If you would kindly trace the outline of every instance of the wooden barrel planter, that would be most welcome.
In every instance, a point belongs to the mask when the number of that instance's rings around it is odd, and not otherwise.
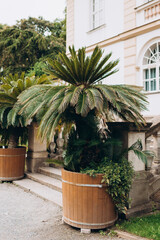
[[[102,174],[98,174],[96,178],[90,177],[89,175],[85,174],[67,171],[63,169],[62,172],[62,183],[63,205],[63,221],[68,224],[75,227],[83,229],[102,229],[113,225],[117,219],[117,215],[115,209],[115,207],[109,194],[106,193],[106,188],[101,182],[102,178]]]
[[[11,181],[23,178],[24,176],[25,158],[26,152],[26,148],[24,147],[18,147],[20,148],[7,149],[9,148],[2,149],[4,148],[0,148],[0,180],[3,181]]]

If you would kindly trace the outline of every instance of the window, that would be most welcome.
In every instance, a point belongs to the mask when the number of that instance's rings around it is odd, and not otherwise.
[[[91,29],[94,29],[104,24],[104,0],[91,0]]]
[[[144,90],[147,92],[160,91],[160,42],[158,42],[149,47],[144,55],[143,60],[143,82]]]

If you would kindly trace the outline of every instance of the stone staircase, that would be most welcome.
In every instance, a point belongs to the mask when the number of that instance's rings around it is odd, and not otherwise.
[[[26,177],[24,179],[16,181],[13,181],[14,184],[23,189],[26,191],[30,192],[41,198],[45,200],[48,200],[62,207],[62,187],[61,174],[61,170],[60,168],[46,167],[41,167],[38,169],[38,173],[26,173]]]

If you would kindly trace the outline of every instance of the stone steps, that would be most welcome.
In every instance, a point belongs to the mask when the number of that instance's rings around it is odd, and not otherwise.
[[[47,167],[41,167],[38,169],[38,173],[45,175],[49,177],[56,178],[54,179],[61,180],[61,168],[57,168]]]
[[[26,173],[26,178],[22,179],[23,180],[13,181],[14,185],[15,184],[26,191],[30,192],[43,199],[46,200],[50,201],[62,207],[62,188],[61,173],[61,169],[59,168],[46,167],[42,167],[38,169],[38,173]]]
[[[24,179],[16,181],[13,181],[13,183],[24,190],[34,194],[35,195],[45,200],[51,201],[52,202],[56,204],[61,207],[62,207],[62,193],[41,184],[30,179],[24,178]]]
[[[49,177],[45,175],[38,173],[26,173],[27,178],[28,178],[41,184],[51,188],[60,192],[62,192],[62,184],[61,180],[56,179],[56,178]]]

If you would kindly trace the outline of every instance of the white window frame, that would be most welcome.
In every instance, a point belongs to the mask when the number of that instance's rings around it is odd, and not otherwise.
[[[103,24],[104,26],[105,20],[105,0],[90,0],[90,30],[93,30],[102,26]]]
[[[143,83],[144,91],[147,93],[159,92],[160,90],[160,41],[157,41],[157,42],[153,44],[148,48],[143,57],[142,68],[143,79]],[[156,76],[152,78],[151,77],[151,69],[155,69],[155,72]],[[155,83],[152,82],[155,81],[156,85],[156,89],[151,89],[151,85]],[[148,70],[149,77],[147,78],[145,78],[145,71],[146,71]],[[152,47],[155,45],[156,45],[156,49],[155,47],[156,52],[155,53],[152,51]],[[149,88],[147,89],[145,88],[146,84],[147,81],[149,84]],[[148,64],[144,64],[144,60],[148,60]],[[147,55],[147,52],[151,53],[150,54],[150,56]]]

